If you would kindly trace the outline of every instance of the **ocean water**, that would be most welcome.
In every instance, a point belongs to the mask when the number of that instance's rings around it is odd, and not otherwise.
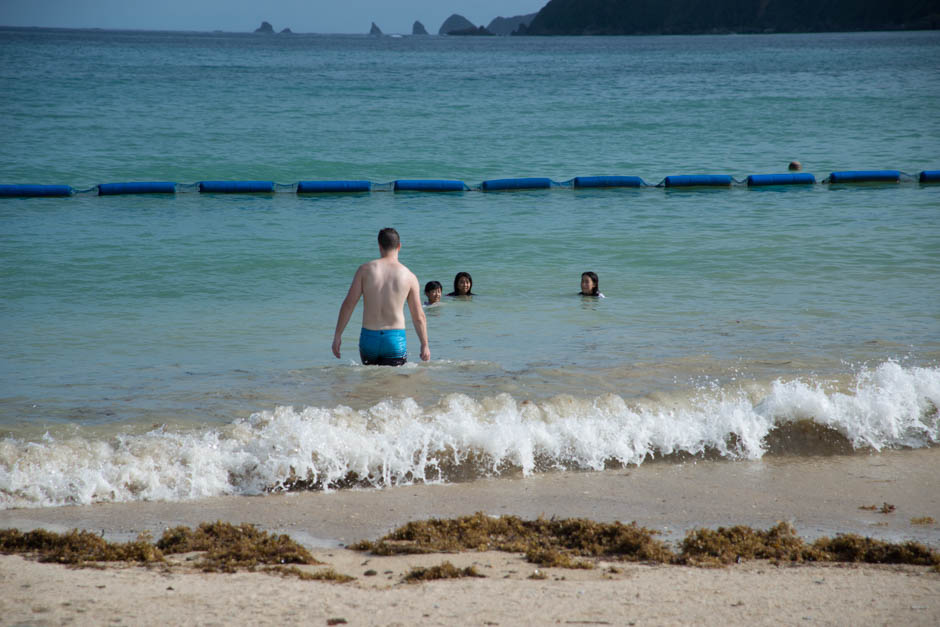
[[[176,195],[0,199],[0,508],[248,494],[285,489],[329,489],[613,467],[663,459],[677,463],[699,458],[758,459],[765,455],[875,454],[886,449],[940,444],[940,185],[805,185],[792,188],[539,190],[498,193],[393,193],[299,196],[288,187],[299,180],[444,178],[468,182],[519,176],[637,175],[654,185],[670,174],[775,174],[796,158],[820,180],[837,170],[897,169],[910,173],[940,168],[940,33],[920,32],[745,36],[570,38],[496,38],[296,36],[4,29],[0,35],[0,183],[68,184],[82,191],[100,183],[129,181],[274,180],[285,185],[275,194],[215,195],[183,188]],[[413,363],[398,369],[362,367],[356,349],[361,308],[347,327],[340,361],[329,352],[338,309],[357,265],[377,255],[376,232],[395,226],[403,238],[401,258],[424,282],[471,272],[477,297],[427,310],[432,361],[418,364],[414,328],[407,328]],[[576,296],[584,270],[597,271],[604,300]]]

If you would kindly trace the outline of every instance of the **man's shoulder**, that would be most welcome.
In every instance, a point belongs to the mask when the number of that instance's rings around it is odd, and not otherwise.
[[[378,266],[380,259],[374,259],[361,264],[357,270],[357,272],[362,273],[373,273]]]

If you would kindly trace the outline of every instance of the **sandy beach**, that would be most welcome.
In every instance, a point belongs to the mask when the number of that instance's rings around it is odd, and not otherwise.
[[[813,458],[768,458],[754,462],[653,463],[598,473],[557,473],[456,484],[222,498],[180,503],[118,503],[76,507],[0,511],[0,528],[95,531],[114,541],[128,541],[147,530],[157,539],[167,527],[219,520],[253,524],[265,530],[289,534],[328,566],[303,566],[311,572],[328,567],[357,579],[343,585],[261,573],[201,573],[179,556],[171,568],[120,565],[78,570],[7,555],[0,558],[3,624],[194,624],[233,623],[241,624],[326,623],[339,618],[351,624],[654,624],[699,623],[936,624],[940,619],[940,573],[925,567],[878,565],[777,566],[760,560],[717,569],[604,562],[592,570],[540,569],[543,579],[529,579],[537,569],[520,555],[494,552],[382,557],[351,551],[343,545],[378,537],[411,520],[456,517],[480,511],[493,515],[580,517],[603,521],[632,521],[660,532],[675,545],[689,528],[744,524],[763,530],[781,520],[790,522],[804,539],[850,532],[890,541],[914,540],[940,548],[940,525],[914,522],[928,517],[940,521],[939,450],[927,449]],[[402,577],[413,567],[439,565],[446,560],[460,568],[473,565],[485,577],[405,584]],[[885,503],[895,506],[888,514],[878,511]]]
[[[594,570],[542,569],[548,579],[527,579],[536,569],[518,556],[494,552],[373,558],[347,550],[320,550],[314,556],[340,571],[358,576],[355,582],[344,584],[303,581],[258,573],[219,574],[166,572],[134,566],[79,570],[27,561],[17,555],[0,557],[0,622],[5,625],[118,624],[137,625],[278,624],[326,624],[377,625],[527,625],[815,624],[830,625],[859,624],[935,625],[940,619],[940,575],[923,567],[893,566],[815,566],[777,567],[761,561],[720,569],[604,563]],[[485,578],[446,580],[417,584],[401,583],[402,575],[414,566],[439,564],[446,560],[459,567],[474,565]],[[378,572],[374,577],[363,576],[368,569]]]

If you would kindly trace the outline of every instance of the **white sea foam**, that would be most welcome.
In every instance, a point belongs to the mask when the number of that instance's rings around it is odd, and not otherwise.
[[[180,500],[227,494],[247,494],[299,486],[330,489],[347,485],[385,486],[413,482],[436,482],[517,471],[527,474],[550,469],[602,469],[611,463],[639,464],[653,456],[714,454],[729,459],[756,459],[767,452],[768,435],[795,423],[806,424],[847,441],[853,448],[920,447],[940,444],[940,368],[908,368],[889,362],[860,371],[849,391],[838,391],[833,384],[815,380],[777,381],[761,389],[697,389],[685,398],[633,404],[611,394],[588,400],[561,395],[543,403],[521,402],[506,394],[478,399],[452,393],[436,404],[421,408],[413,399],[387,400],[366,410],[278,407],[235,422],[228,429],[178,433],[158,429],[143,435],[125,435],[106,440],[78,437],[27,442],[10,438],[0,441],[0,508],[140,500]]]

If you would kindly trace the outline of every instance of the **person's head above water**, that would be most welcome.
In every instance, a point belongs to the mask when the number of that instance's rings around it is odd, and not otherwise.
[[[472,290],[472,279],[470,274],[466,272],[458,272],[454,279],[453,290],[448,296],[468,296],[473,295]]]
[[[581,279],[581,290],[580,294],[586,296],[597,296],[599,293],[599,282],[598,275],[591,271],[582,272]]]
[[[788,168],[791,171],[799,171],[803,168],[800,162],[796,160],[794,160],[789,163]]]
[[[387,227],[379,231],[378,236],[378,243],[383,256],[390,252],[398,250],[400,247],[400,238],[398,232],[393,228]]]
[[[436,281],[430,281],[425,284],[424,291],[429,304],[433,304],[441,300],[442,292],[442,286],[440,282]]]

